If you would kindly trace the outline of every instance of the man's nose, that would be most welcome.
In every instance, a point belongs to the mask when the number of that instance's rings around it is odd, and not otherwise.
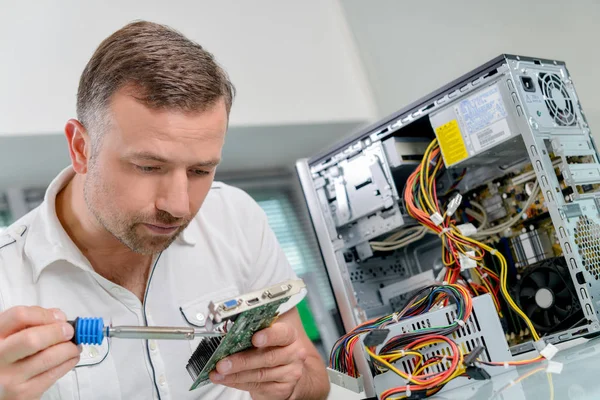
[[[175,172],[165,177],[165,182],[161,190],[161,194],[157,200],[156,207],[160,210],[167,212],[176,218],[184,218],[189,216],[190,210],[188,189],[189,189],[187,173]]]

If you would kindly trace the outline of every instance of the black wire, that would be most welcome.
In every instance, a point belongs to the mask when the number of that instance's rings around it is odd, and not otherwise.
[[[462,278],[469,288],[472,294],[475,296],[477,295],[477,293],[469,280],[464,274],[462,271],[460,274],[461,278]]]

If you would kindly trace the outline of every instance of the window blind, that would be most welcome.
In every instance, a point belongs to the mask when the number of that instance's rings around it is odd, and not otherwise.
[[[295,194],[292,188],[267,188],[261,189],[253,188],[246,191],[261,207],[266,212],[269,224],[293,269],[299,277],[311,275],[316,283],[322,304],[327,311],[335,308],[335,304],[326,272],[321,257],[319,248],[313,233],[308,216],[305,212],[305,206]]]

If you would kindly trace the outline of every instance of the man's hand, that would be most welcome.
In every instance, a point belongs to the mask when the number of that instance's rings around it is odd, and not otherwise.
[[[293,325],[285,322],[277,322],[268,328],[256,333],[251,340],[256,348],[235,354],[222,360],[217,364],[216,371],[211,372],[210,376],[211,382],[250,392],[253,400],[276,400],[293,398],[294,390],[304,372],[306,359],[308,354],[304,344],[299,338],[299,333]]]
[[[21,400],[38,399],[59,379],[76,366],[80,357],[80,349],[70,341],[74,333],[72,326],[66,322],[66,316],[60,310],[37,307],[17,306],[0,313],[0,400],[6,400],[17,399]]]

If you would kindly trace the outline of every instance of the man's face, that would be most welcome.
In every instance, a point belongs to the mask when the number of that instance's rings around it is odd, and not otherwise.
[[[142,254],[155,254],[167,248],[185,228],[196,214],[207,195],[213,181],[216,167],[220,160],[227,124],[227,112],[224,102],[219,102],[204,112],[196,113],[183,113],[178,111],[150,110],[125,92],[119,91],[113,97],[110,107],[110,123],[99,144],[99,149],[90,158],[84,186],[85,201],[90,211],[104,228],[132,250]]]

